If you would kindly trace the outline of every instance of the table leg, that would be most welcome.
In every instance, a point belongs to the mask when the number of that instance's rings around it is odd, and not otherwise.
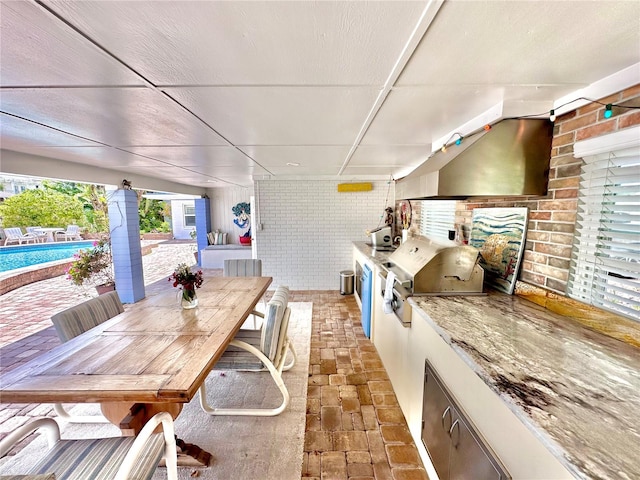
[[[170,413],[175,420],[183,408],[181,403],[150,403],[142,404],[138,403],[133,405],[126,403],[102,403],[101,408],[104,416],[112,423],[120,428],[124,436],[136,436],[149,419],[159,412],[165,411]],[[176,437],[176,443],[178,451],[178,466],[208,466],[212,457],[210,453],[203,450],[196,445],[186,443],[182,440]]]

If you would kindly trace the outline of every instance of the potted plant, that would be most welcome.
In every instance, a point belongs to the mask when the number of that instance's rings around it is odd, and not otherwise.
[[[195,229],[191,231],[190,232],[189,234],[192,240],[196,240],[197,241],[197,232]],[[198,262],[198,250],[197,243],[196,243],[194,247],[195,249],[193,253],[194,253],[195,261]]]
[[[112,258],[109,239],[104,237],[94,242],[92,249],[84,249],[75,254],[73,262],[67,271],[67,278],[72,281],[75,285],[81,286],[86,285],[94,285],[99,294],[115,289],[115,282],[113,276],[113,271]]]
[[[239,236],[239,240],[241,245],[251,245],[250,209],[250,205],[246,202],[242,202],[233,207],[232,206],[232,211],[236,217],[233,222],[241,229],[247,228],[247,230],[244,234]]]

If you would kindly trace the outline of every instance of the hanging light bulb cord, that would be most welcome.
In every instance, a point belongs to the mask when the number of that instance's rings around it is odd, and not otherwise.
[[[640,109],[640,106],[629,106],[620,104],[610,103],[604,103],[597,100],[590,99],[586,97],[579,97],[575,99],[567,102],[556,107],[552,109],[548,112],[546,111],[541,113],[528,115],[524,115],[515,117],[509,117],[515,119],[535,117],[540,117],[549,114],[550,120],[554,121],[556,117],[556,111],[561,108],[565,106],[569,105],[580,100],[583,100],[605,106],[605,118],[610,118],[612,115],[612,109],[614,106],[619,108],[632,109]]]
[[[461,133],[455,132],[449,138],[446,142],[442,145],[441,150],[444,154],[446,151],[448,147],[451,143],[454,138],[454,137],[458,136],[454,143],[458,146],[462,144],[463,138],[464,138]]]
[[[605,103],[585,97],[580,97],[567,102],[552,109],[548,112],[546,111],[541,113],[504,118],[507,119],[519,119],[535,117],[543,117],[548,114],[551,121],[554,122],[556,118],[556,110],[575,102],[583,100],[605,106],[604,118],[607,119],[612,117],[612,107],[631,109],[640,109],[640,106],[633,106],[611,103]],[[445,153],[450,145],[454,143],[458,146],[463,143],[464,137],[461,133],[455,131],[442,146],[440,149],[441,152]],[[486,131],[491,130],[491,125],[487,124],[482,128]],[[433,156],[436,152],[432,152],[427,158],[427,160]],[[472,135],[480,129],[470,133],[467,135]],[[453,141],[456,136],[459,137]]]

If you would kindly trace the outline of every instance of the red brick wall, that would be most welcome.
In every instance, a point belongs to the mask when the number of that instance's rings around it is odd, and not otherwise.
[[[467,233],[470,229],[472,210],[476,208],[499,207],[528,207],[530,219],[528,227],[527,240],[522,266],[518,279],[562,294],[566,292],[576,217],[579,177],[582,161],[573,157],[573,147],[575,142],[617,131],[640,123],[640,111],[614,107],[611,119],[604,119],[604,105],[591,103],[556,118],[551,154],[548,193],[543,197],[486,198],[461,201],[458,205],[456,221],[463,224]],[[640,84],[597,101],[604,103],[640,106]],[[412,232],[419,232],[420,202],[412,202],[414,214]]]

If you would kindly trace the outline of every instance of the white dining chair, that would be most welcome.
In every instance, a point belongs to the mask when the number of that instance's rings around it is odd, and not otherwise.
[[[199,391],[201,407],[208,415],[265,416],[274,416],[283,412],[289,404],[290,396],[282,377],[282,372],[288,370],[295,364],[296,354],[287,334],[291,310],[288,306],[289,289],[283,286],[279,286],[267,306],[261,330],[240,330],[215,365],[213,370],[233,370],[252,374],[268,371],[279,389],[283,399],[279,407],[269,408],[217,408],[210,405],[207,398],[206,379]],[[293,358],[287,365],[286,360],[288,350]]]
[[[262,261],[259,259],[225,259],[224,262],[223,276],[228,277],[262,277]],[[253,313],[253,328],[257,330],[257,316]],[[263,295],[262,300],[263,304],[266,308],[266,301]]]
[[[5,456],[17,443],[38,429],[42,429],[45,433],[49,447],[48,451],[40,453],[38,462],[25,473],[35,479],[39,475],[53,474],[56,480],[69,480],[106,479],[121,480],[148,479],[152,477],[161,461],[164,457],[168,480],[177,480],[177,452],[173,419],[168,412],[159,412],[150,419],[136,437],[122,436],[93,439],[61,439],[59,426],[53,418],[46,417],[33,420],[17,428],[0,441],[0,458]],[[162,432],[154,433],[155,428],[162,426]]]
[[[51,319],[57,334],[61,342],[66,342],[124,311],[124,308],[116,291],[112,291],[86,301],[53,315]],[[74,416],[67,412],[62,404],[54,404],[54,410],[59,417],[71,423],[110,423],[103,415],[87,416]]]

